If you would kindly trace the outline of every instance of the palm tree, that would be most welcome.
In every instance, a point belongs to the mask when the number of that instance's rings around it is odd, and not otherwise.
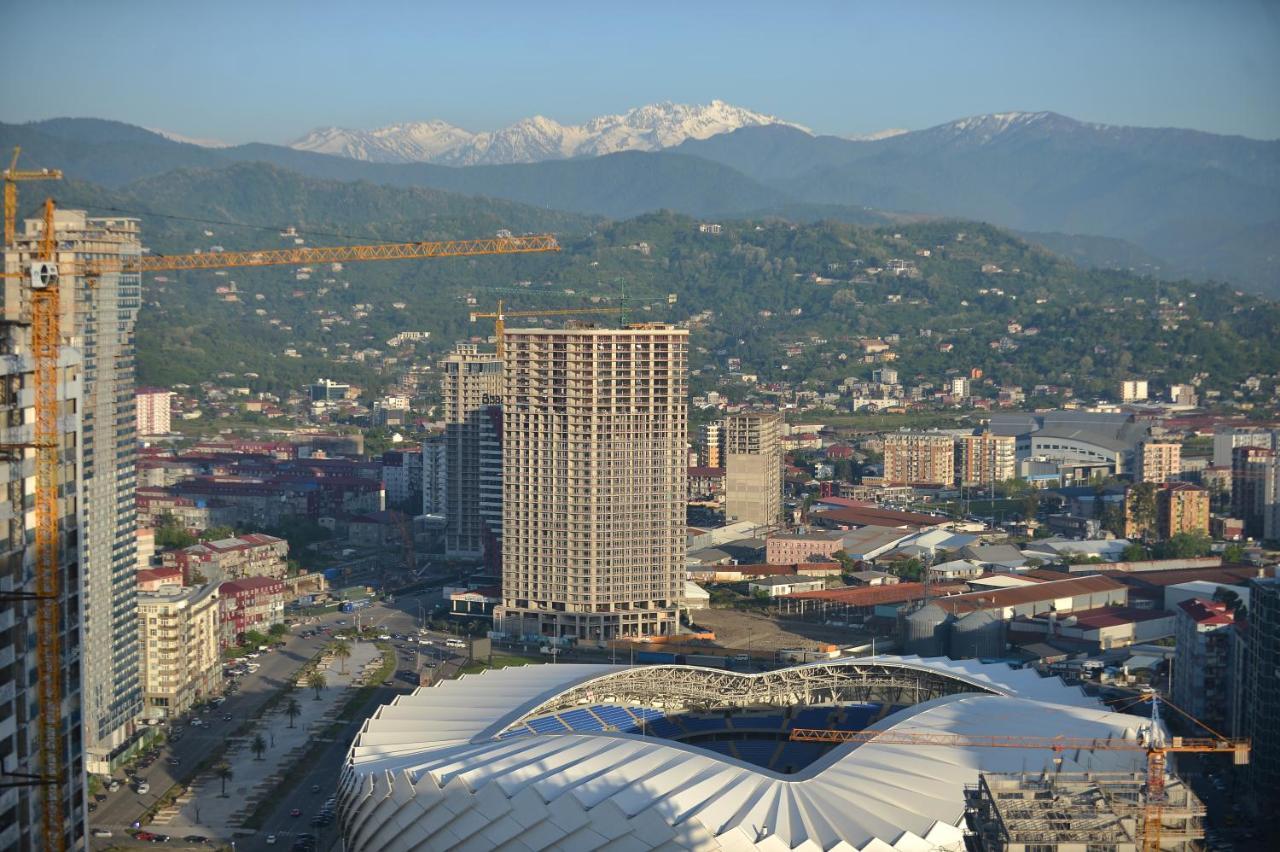
[[[293,728],[296,717],[300,715],[301,711],[300,706],[295,698],[290,697],[285,705],[284,712],[290,719],[289,727]]]
[[[327,687],[327,680],[321,672],[317,671],[313,671],[307,678],[307,686],[315,691],[315,700],[320,700],[320,691]]]
[[[256,753],[256,759],[261,760],[263,754],[267,748],[267,744],[261,733],[256,733],[251,744],[251,749]]]
[[[345,675],[346,671],[346,660],[351,657],[351,647],[349,643],[344,641],[339,640],[334,642],[330,646],[330,652],[340,660],[341,668],[341,673]]]
[[[222,762],[215,767],[216,776],[221,780],[221,797],[226,797],[226,793],[225,789],[227,781],[233,777],[233,772],[229,764]]]

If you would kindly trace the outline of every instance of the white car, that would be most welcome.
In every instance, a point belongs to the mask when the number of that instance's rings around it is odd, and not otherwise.
[[[267,845],[272,845],[276,844],[277,840],[277,836],[274,834],[270,834],[272,835],[268,835],[265,841]]]

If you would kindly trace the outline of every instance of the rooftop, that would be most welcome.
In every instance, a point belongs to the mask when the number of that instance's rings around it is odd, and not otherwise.
[[[1225,603],[1201,598],[1193,598],[1180,602],[1177,606],[1199,625],[1229,625],[1234,623],[1235,618],[1234,614]]]
[[[1124,585],[1108,577],[1096,575],[1045,582],[1027,586],[969,593],[938,600],[936,604],[953,613],[963,613],[986,609],[992,609],[1098,593],[1125,589]]]

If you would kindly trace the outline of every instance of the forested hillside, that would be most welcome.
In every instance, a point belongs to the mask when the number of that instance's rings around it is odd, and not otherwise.
[[[1159,384],[1204,376],[1204,388],[1229,389],[1250,374],[1280,372],[1280,306],[1218,286],[1158,282],[1126,272],[1082,270],[995,227],[957,220],[873,228],[828,222],[798,225],[776,220],[722,221],[723,233],[702,233],[692,218],[664,212],[612,223],[515,204],[432,191],[313,180],[264,165],[241,164],[229,169],[175,173],[112,191],[73,182],[59,188],[64,205],[86,204],[95,212],[142,212],[148,247],[163,252],[293,245],[279,230],[296,225],[308,244],[485,236],[499,229],[558,232],[565,250],[561,254],[348,265],[340,272],[320,267],[301,279],[293,268],[173,274],[147,282],[138,338],[141,379],[150,384],[192,383],[225,372],[256,388],[283,390],[324,374],[376,386],[388,378],[349,355],[364,348],[425,362],[460,338],[489,330],[468,323],[469,296],[482,306],[504,297],[511,307],[632,303],[628,318],[694,319],[696,387],[716,382],[730,358],[742,358],[742,370],[827,391],[845,377],[870,375],[857,340],[896,335],[897,365],[905,383],[940,383],[948,370],[978,368],[998,384],[1062,384],[1082,395],[1107,392],[1118,377],[1143,376]],[[433,337],[412,356],[389,350],[385,341],[401,330],[429,330]],[[236,302],[216,291],[235,283]],[[894,275],[891,260],[908,268]]]

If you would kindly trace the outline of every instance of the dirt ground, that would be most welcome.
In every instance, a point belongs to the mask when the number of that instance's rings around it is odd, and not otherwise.
[[[717,638],[716,644],[723,647],[748,650],[811,649],[821,642],[845,646],[869,641],[869,636],[859,631],[840,627],[833,627],[818,623],[793,620],[782,620],[766,615],[729,609],[709,609],[698,610],[693,613],[695,623],[715,633]]]

